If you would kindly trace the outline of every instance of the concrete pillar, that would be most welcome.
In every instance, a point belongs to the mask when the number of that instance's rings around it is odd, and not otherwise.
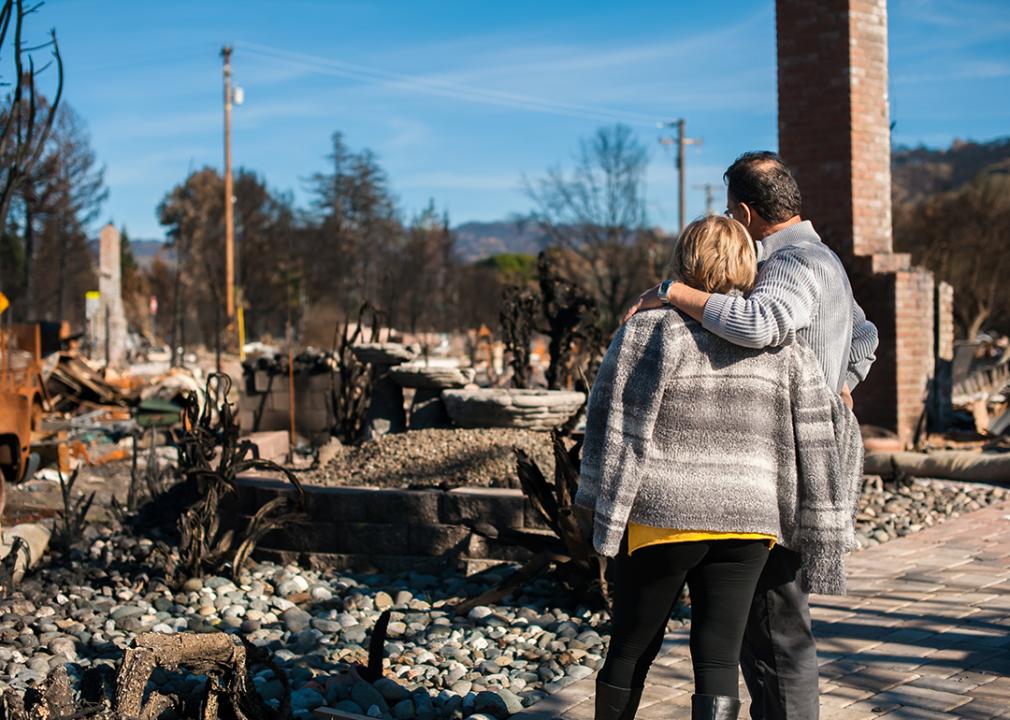
[[[121,240],[119,231],[110,223],[102,228],[100,232],[99,265],[99,291],[100,295],[98,312],[95,318],[95,327],[96,346],[91,356],[101,359],[109,365],[115,367],[124,365],[126,357],[127,326],[121,292]]]
[[[881,348],[869,379],[855,393],[856,409],[861,422],[889,428],[911,443],[921,420],[934,371],[934,291],[932,273],[911,266],[909,255],[893,253],[891,228],[890,132],[887,84],[887,0],[776,0],[778,59],[779,150],[797,178],[804,199],[803,214],[847,264],[856,297],[881,332]]]

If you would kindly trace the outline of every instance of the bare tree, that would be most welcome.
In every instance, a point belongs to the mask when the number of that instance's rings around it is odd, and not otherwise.
[[[289,196],[271,191],[262,177],[243,168],[236,175],[234,186],[237,249],[237,276],[243,289],[247,326],[251,335],[269,333],[275,336],[283,333],[288,312],[288,304],[300,291],[291,287],[301,263],[294,253],[294,214]],[[223,179],[216,169],[206,167],[192,173],[181,183],[168,192],[159,205],[159,220],[166,228],[182,272],[180,296],[189,308],[185,316],[178,319],[198,328],[198,338],[209,344],[222,320],[223,304],[224,255],[221,240],[224,224]],[[175,291],[164,286],[164,268],[158,268],[163,277],[157,282],[161,292],[174,297]]]
[[[1005,250],[1010,234],[1010,171],[996,168],[982,173],[972,182],[955,191],[936,195],[915,206],[905,209],[895,217],[896,244],[900,250],[912,253],[915,262],[924,264],[955,288],[955,318],[963,336],[972,340],[990,320],[1003,323],[1001,330],[1010,331],[1006,323],[1010,310],[1010,294],[1006,280],[1010,275],[1010,254]]]
[[[312,297],[334,304],[348,317],[364,302],[387,302],[390,291],[390,260],[398,249],[403,236],[403,231],[387,176],[370,150],[352,151],[345,142],[341,133],[335,132],[331,139],[331,151],[327,156],[329,172],[315,173],[307,179],[307,188],[312,197],[310,227],[304,238],[303,253],[313,261],[307,268],[307,284]]]
[[[600,128],[591,138],[581,141],[574,168],[567,173],[560,167],[550,168],[544,177],[535,181],[525,181],[526,192],[536,207],[530,217],[551,239],[554,244],[569,251],[570,273],[585,277],[585,284],[599,301],[605,325],[613,324],[640,288],[648,284],[649,252],[652,236],[646,227],[645,174],[648,158],[646,149],[629,128],[621,125]],[[560,262],[567,255],[558,255]]]
[[[58,111],[44,151],[38,162],[24,178],[10,214],[22,228],[25,258],[24,277],[23,318],[84,319],[70,310],[84,311],[81,302],[84,292],[94,286],[95,277],[92,256],[88,248],[87,229],[97,218],[108,193],[104,183],[104,168],[98,164],[86,127],[78,115],[65,103]],[[72,306],[67,299],[78,301]]]
[[[430,201],[426,209],[414,219],[406,230],[403,246],[397,257],[391,257],[389,265],[395,268],[395,294],[385,299],[393,324],[402,321],[411,333],[426,330],[445,329],[450,321],[449,297],[454,283],[452,252],[452,238],[447,217],[439,215],[435,210],[434,201]]]
[[[23,0],[4,0],[0,12],[0,50],[5,47],[13,23],[14,78],[4,107],[0,113],[0,208],[0,227],[4,227],[12,200],[24,179],[38,161],[46,146],[46,140],[55,120],[63,89],[63,65],[54,29],[50,31],[48,41],[43,44],[25,47],[23,36],[25,18],[40,8],[41,2],[26,9]],[[45,112],[37,113],[40,97],[36,83],[38,77],[51,65],[55,65],[55,91],[48,94],[51,99]],[[32,52],[49,50],[52,60],[37,68]]]

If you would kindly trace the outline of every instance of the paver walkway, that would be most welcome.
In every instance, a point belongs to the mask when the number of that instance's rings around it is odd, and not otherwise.
[[[1010,503],[998,504],[904,538],[858,552],[849,558],[849,595],[842,597],[814,596],[811,601],[821,667],[821,720],[917,720],[1010,718]],[[690,699],[693,683],[685,630],[670,635],[651,673],[638,717],[642,720],[673,720],[690,717]],[[592,720],[594,679],[590,678],[572,685],[515,716],[511,720]],[[749,717],[746,707],[740,717]]]

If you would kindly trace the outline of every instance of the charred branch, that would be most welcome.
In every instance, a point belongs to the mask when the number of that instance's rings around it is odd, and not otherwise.
[[[49,42],[36,46],[25,46],[23,41],[24,21],[38,6],[25,7],[23,0],[5,0],[0,8],[0,48],[7,47],[8,34],[13,23],[14,78],[7,105],[0,115],[0,227],[5,227],[12,200],[22,184],[43,153],[47,139],[54,123],[62,95],[64,76],[63,62],[55,32],[51,30]],[[39,77],[50,65],[54,65],[56,73],[55,89],[46,107],[39,113],[39,92],[36,84]],[[30,53],[47,48],[52,56],[51,62],[37,69]]]

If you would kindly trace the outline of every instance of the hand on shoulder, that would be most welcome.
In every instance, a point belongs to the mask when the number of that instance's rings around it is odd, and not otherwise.
[[[660,308],[663,304],[659,297],[659,291],[662,285],[656,285],[642,293],[630,307],[622,319],[621,323],[626,324],[638,311]]]

